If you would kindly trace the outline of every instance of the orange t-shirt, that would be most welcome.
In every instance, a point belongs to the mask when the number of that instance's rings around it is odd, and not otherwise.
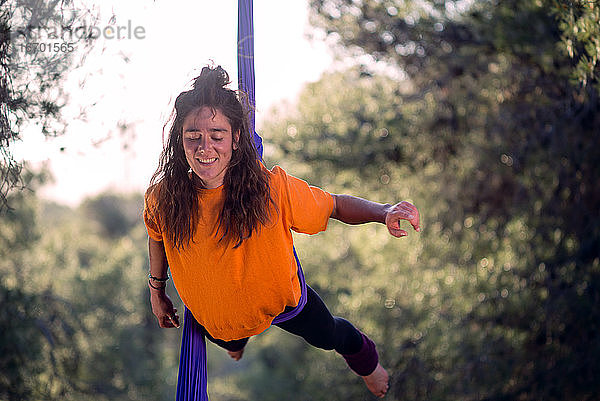
[[[270,326],[273,319],[288,307],[295,307],[299,302],[301,291],[294,254],[291,230],[303,233],[312,234],[325,230],[334,206],[332,195],[299,179],[286,174],[281,168],[275,167],[269,172],[271,195],[277,206],[277,211],[272,211],[270,224],[263,226],[237,248],[219,242],[215,232],[224,200],[223,187],[200,190],[198,201],[201,213],[193,240],[183,250],[177,250],[163,235],[159,217],[153,216],[147,203],[144,210],[144,218],[149,236],[155,240],[164,242],[167,259],[175,287],[184,303],[198,321],[213,337],[227,341],[259,334]],[[146,202],[153,201],[146,197]]]

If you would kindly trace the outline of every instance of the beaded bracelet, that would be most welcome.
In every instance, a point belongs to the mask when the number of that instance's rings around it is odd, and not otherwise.
[[[159,287],[153,285],[150,279],[148,281],[149,286],[154,289],[159,290],[165,289],[166,287],[166,282],[164,285],[160,286],[157,286]]]
[[[148,276],[150,280],[152,280],[160,282],[164,282],[168,281],[170,277],[169,277],[167,273],[167,277],[163,278],[160,278],[153,276],[152,275],[150,272]]]

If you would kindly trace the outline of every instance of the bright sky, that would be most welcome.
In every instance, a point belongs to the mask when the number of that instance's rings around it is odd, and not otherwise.
[[[67,135],[54,139],[46,139],[35,129],[26,130],[23,141],[15,146],[16,155],[37,165],[46,163],[54,174],[55,183],[42,190],[41,195],[74,206],[84,197],[110,189],[121,191],[144,191],[156,166],[161,148],[162,128],[170,113],[173,100],[199,72],[201,68],[212,61],[226,68],[237,88],[236,52],[237,48],[237,1],[116,0],[102,1],[100,29],[105,27],[112,12],[116,16],[115,26],[143,27],[144,39],[99,39],[82,68],[69,74],[66,87],[70,93],[70,101],[64,115],[72,116]],[[332,65],[333,59],[325,41],[308,41],[305,36],[309,32],[307,0],[254,0],[255,56],[258,129],[260,133],[260,120],[272,106],[283,100],[293,101],[304,83],[317,80],[323,71]],[[87,110],[85,119],[78,117],[81,107]],[[118,129],[122,123],[128,124],[128,130]],[[79,88],[79,82],[85,78],[84,89]]]

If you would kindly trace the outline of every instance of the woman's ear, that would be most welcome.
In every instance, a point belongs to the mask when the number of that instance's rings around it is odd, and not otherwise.
[[[238,144],[240,136],[240,131],[238,130],[233,136],[233,150],[237,150],[239,148]]]

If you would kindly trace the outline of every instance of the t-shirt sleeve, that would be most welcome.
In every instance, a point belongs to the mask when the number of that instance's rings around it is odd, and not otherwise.
[[[280,168],[276,166],[272,171],[282,182],[281,192],[283,199],[283,206],[286,210],[286,217],[291,229],[297,232],[309,234],[314,234],[325,230],[334,207],[333,198],[331,194],[302,180],[287,174]]]
[[[144,221],[149,237],[157,241],[163,241],[162,234],[156,210],[155,203],[152,201],[151,196],[147,190],[144,201],[144,206],[143,215]]]

